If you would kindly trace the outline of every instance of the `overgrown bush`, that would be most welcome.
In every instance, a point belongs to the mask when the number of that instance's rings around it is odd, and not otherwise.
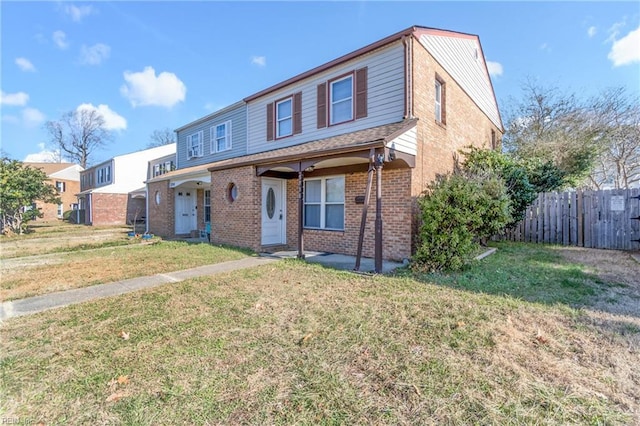
[[[458,173],[441,178],[431,184],[425,193],[418,201],[421,213],[421,225],[417,250],[413,258],[413,269],[425,271],[458,270],[472,262],[474,255],[478,250],[480,240],[496,233],[511,221],[510,208],[510,200],[503,181],[495,175],[479,173],[475,174],[462,174]]]

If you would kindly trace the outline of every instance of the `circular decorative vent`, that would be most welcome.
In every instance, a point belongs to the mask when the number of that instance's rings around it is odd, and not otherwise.
[[[237,186],[233,183],[229,183],[227,187],[226,196],[228,201],[233,203],[236,199],[238,195],[238,190]]]
[[[275,194],[272,188],[269,188],[267,193],[266,200],[266,207],[268,218],[271,219],[273,218],[275,211]]]

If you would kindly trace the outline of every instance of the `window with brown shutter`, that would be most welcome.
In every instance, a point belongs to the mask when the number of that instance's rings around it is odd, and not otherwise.
[[[366,67],[356,70],[355,93],[356,91],[355,102],[355,118],[357,119],[367,117],[367,88],[368,84],[367,79],[367,67]]]
[[[266,113],[266,126],[267,124],[266,135],[267,141],[271,141],[274,140],[274,103],[270,103],[265,107],[267,108]]]
[[[317,128],[323,128],[327,126],[327,95],[326,91],[327,83],[322,83],[317,86]]]
[[[302,132],[302,115],[301,111],[302,107],[302,92],[298,92],[293,95],[293,134],[298,134]]]

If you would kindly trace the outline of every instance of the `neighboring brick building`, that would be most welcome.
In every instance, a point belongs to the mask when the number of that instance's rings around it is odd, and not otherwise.
[[[48,178],[48,182],[57,188],[61,200],[60,204],[43,203],[39,201],[36,202],[36,208],[40,209],[44,216],[37,220],[49,221],[58,220],[63,218],[64,212],[74,209],[77,205],[76,194],[80,188],[80,172],[83,170],[81,166],[71,163],[45,163],[25,162],[24,165],[40,169],[46,173]]]
[[[77,195],[81,216],[85,218],[83,223],[90,225],[121,225],[130,224],[134,221],[140,222],[145,220],[147,215],[147,208],[145,182],[153,171],[151,164],[155,159],[162,159],[163,165],[167,156],[175,155],[175,143],[118,156],[87,169],[80,174],[80,190]]]
[[[402,260],[411,256],[418,223],[417,198],[436,177],[452,172],[459,149],[471,145],[493,149],[499,146],[503,127],[478,36],[421,27],[412,27],[252,95],[229,107],[177,129],[177,170],[149,181],[148,190],[157,194],[158,205],[150,212],[149,231],[168,236],[186,234],[210,222],[213,242],[243,246],[258,250],[296,249],[356,254],[360,237],[363,241],[363,255]],[[364,233],[360,231],[367,188],[370,198]]]

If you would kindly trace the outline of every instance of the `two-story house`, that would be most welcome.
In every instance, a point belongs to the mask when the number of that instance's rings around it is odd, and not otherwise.
[[[90,225],[125,225],[142,219],[147,216],[145,182],[148,178],[149,168],[149,162],[162,157],[164,163],[175,153],[176,147],[175,143],[117,156],[84,170],[80,175],[80,190],[77,194],[80,216],[84,217],[84,223]]]
[[[410,257],[417,230],[418,218],[416,199],[437,176],[453,171],[456,153],[466,145],[497,148],[504,130],[478,36],[422,27],[411,27],[247,97],[242,102],[178,129],[178,169],[162,178],[148,181],[148,191],[157,195],[155,210],[150,209],[150,228],[152,232],[173,235],[201,226],[207,218],[210,222],[212,242],[248,247],[258,251],[297,249],[301,256],[308,250],[355,254],[361,249],[364,256],[391,259],[404,259]],[[189,215],[178,208],[182,183],[191,178],[192,221],[188,227],[178,229],[179,214]],[[154,218],[163,212],[168,216],[159,222]],[[202,208],[199,199],[198,187],[202,187]]]
[[[43,215],[42,220],[47,221],[62,219],[66,211],[73,210],[76,206],[76,194],[80,188],[80,172],[84,169],[80,166],[72,163],[45,163],[25,162],[24,165],[39,169],[47,174],[47,183],[55,186],[59,193],[61,204],[56,204],[44,203],[37,201],[35,207],[41,210]]]

